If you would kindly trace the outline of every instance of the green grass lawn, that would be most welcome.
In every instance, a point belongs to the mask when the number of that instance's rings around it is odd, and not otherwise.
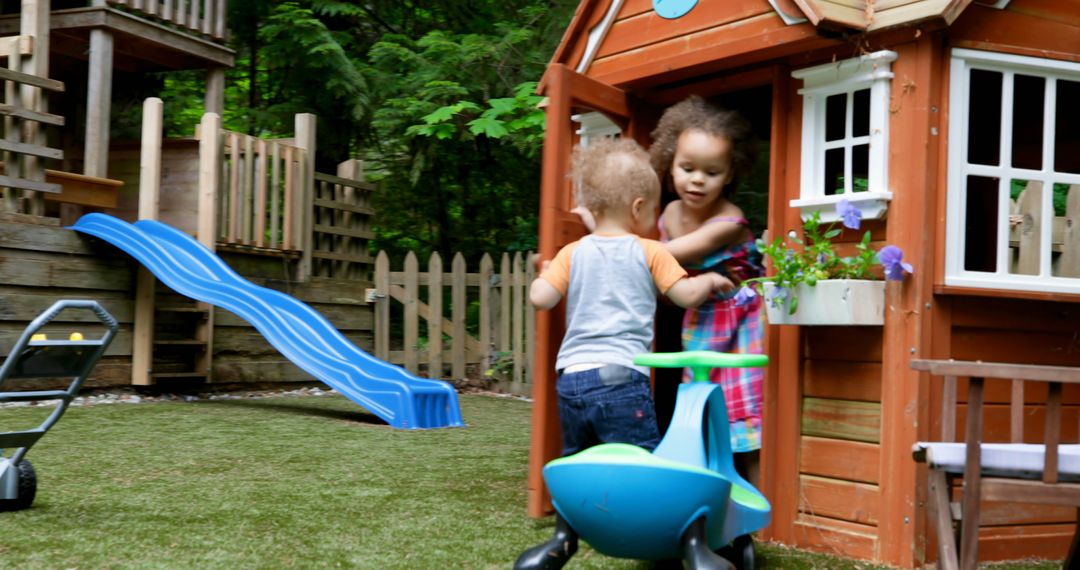
[[[553,522],[527,518],[525,488],[531,404],[519,400],[467,395],[460,398],[468,428],[410,432],[393,430],[343,397],[285,397],[250,400],[207,400],[73,408],[28,455],[39,473],[38,496],[31,510],[0,514],[0,566],[7,568],[325,568],[509,568],[519,551],[550,536]],[[760,548],[762,568],[874,568],[870,565],[767,545]],[[650,568],[648,563],[610,559],[583,547],[568,568]],[[0,409],[0,431],[29,427],[41,419],[43,410],[30,408]]]

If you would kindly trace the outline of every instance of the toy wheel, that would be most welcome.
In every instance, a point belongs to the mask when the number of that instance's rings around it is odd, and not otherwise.
[[[734,556],[732,561],[735,563],[737,570],[755,570],[755,551],[753,541],[751,535],[741,535],[734,540],[733,544]]]
[[[35,497],[37,484],[36,473],[31,463],[27,460],[21,460],[17,466],[18,484],[18,495],[15,499],[0,500],[0,512],[5,511],[14,511],[26,509],[30,507]]]

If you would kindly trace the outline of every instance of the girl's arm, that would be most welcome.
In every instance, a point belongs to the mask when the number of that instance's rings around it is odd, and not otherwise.
[[[695,230],[670,240],[664,243],[665,248],[683,265],[697,262],[721,246],[738,242],[745,237],[746,228],[740,224],[722,221],[715,221],[710,223],[706,223]],[[663,216],[665,227],[670,234],[671,226],[667,221],[677,210],[672,202],[665,210]]]

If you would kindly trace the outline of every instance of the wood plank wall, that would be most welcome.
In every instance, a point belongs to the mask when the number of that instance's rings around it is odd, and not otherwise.
[[[0,356],[5,356],[30,321],[58,299],[96,299],[120,323],[120,332],[87,382],[87,387],[114,387],[130,385],[134,285],[136,262],[110,245],[59,226],[0,221]],[[303,284],[287,280],[288,269],[279,258],[227,253],[222,256],[236,270],[258,284],[285,292],[311,305],[361,348],[370,352],[373,348],[371,307],[364,302],[365,289],[372,286],[368,281],[340,281],[317,278]],[[311,377],[282,357],[253,327],[227,311],[219,310],[215,320],[213,377],[216,384],[312,381]],[[73,318],[62,317],[47,329],[47,333],[65,336],[75,331],[97,334],[100,329],[89,326],[93,318],[72,313]],[[5,389],[56,387],[55,381],[21,380],[4,385]],[[164,288],[160,301],[167,302],[173,293]]]
[[[798,478],[798,513],[794,522],[793,537],[798,544],[844,556],[872,559],[877,557],[878,527],[882,494],[879,485],[883,335],[881,327],[804,327],[802,337],[802,399]]]
[[[56,225],[43,225],[0,221],[0,354],[6,356],[27,325],[43,311],[59,299],[89,299],[98,301],[119,323],[121,330],[86,383],[87,387],[128,384],[130,379],[133,305],[134,266],[126,256],[113,248],[92,245],[90,241]],[[67,311],[45,329],[50,338],[65,338],[73,331],[83,332],[88,338],[101,336],[103,329],[89,313]],[[46,380],[20,380],[10,384],[6,383],[4,389],[39,387],[50,387]]]
[[[723,2],[701,3],[683,17],[673,20],[663,19],[655,13],[650,0],[626,0],[587,71],[587,75],[617,86],[632,85],[642,80],[655,81],[660,74],[671,80],[699,76],[704,70],[735,67],[805,50],[807,45],[797,45],[800,40],[810,40],[816,47],[834,42],[818,37],[812,25],[786,26],[768,2],[761,0],[730,0]],[[569,56],[568,66],[576,68],[583,52],[585,33]],[[602,15],[596,14],[593,18],[598,22]]]

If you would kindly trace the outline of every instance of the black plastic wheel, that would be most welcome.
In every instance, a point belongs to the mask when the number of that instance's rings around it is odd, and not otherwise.
[[[755,570],[755,552],[753,540],[750,535],[741,535],[734,540],[733,545],[735,566],[739,570]]]
[[[16,466],[16,470],[18,477],[18,483],[17,487],[18,493],[17,497],[13,499],[0,500],[0,512],[23,510],[29,508],[32,504],[36,495],[37,480],[35,470],[30,461],[24,459]]]

